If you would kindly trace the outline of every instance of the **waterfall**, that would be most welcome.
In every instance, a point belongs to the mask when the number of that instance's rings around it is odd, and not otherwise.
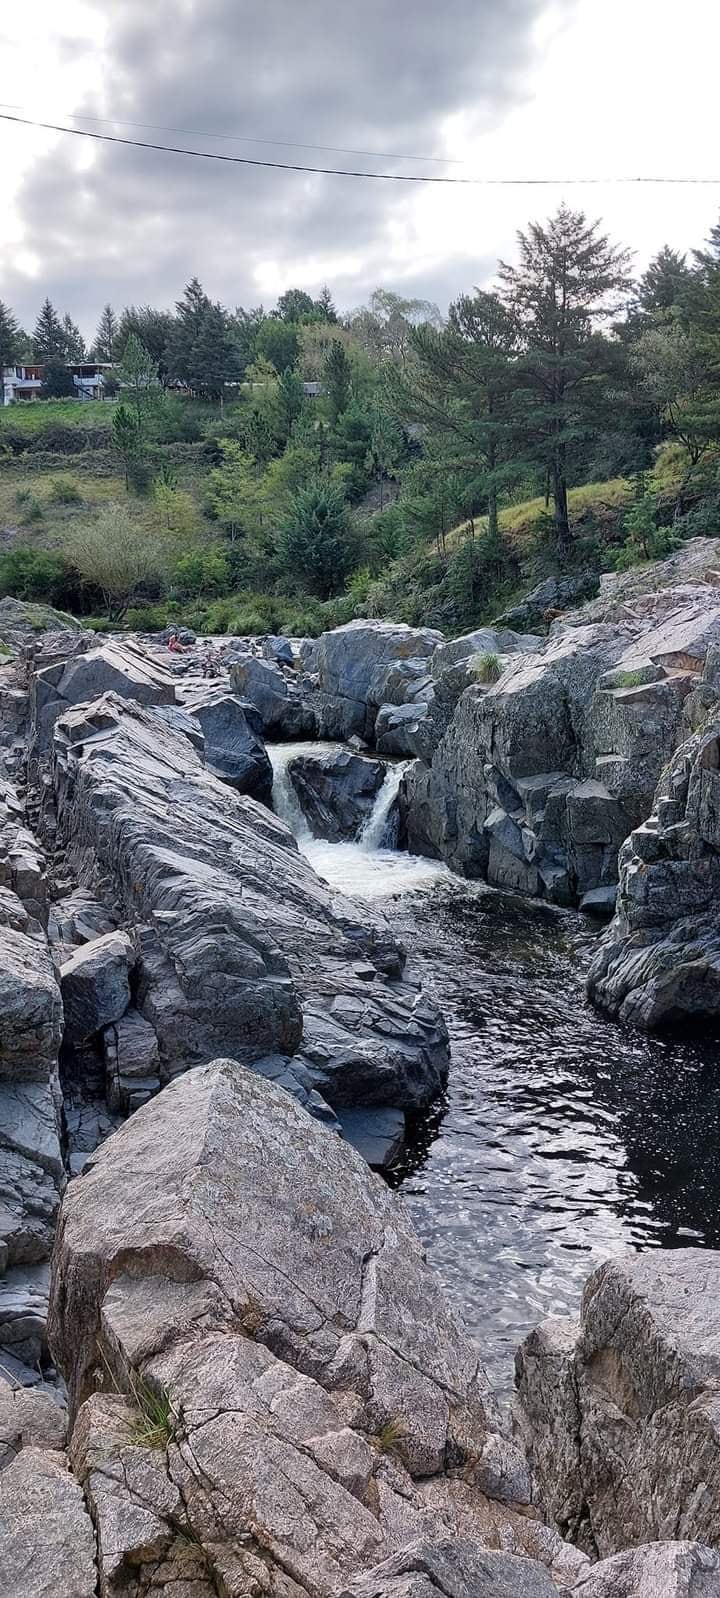
[[[275,812],[293,832],[301,851],[319,876],[333,888],[366,900],[383,899],[391,893],[408,892],[431,887],[438,879],[449,876],[447,867],[439,862],[397,851],[395,838],[392,834],[393,810],[403,777],[412,761],[400,761],[390,766],[359,837],[355,842],[335,843],[314,837],[303,812],[288,773],[289,762],[301,755],[338,751],[347,747],[339,743],[302,741],[267,746],[273,770],[272,800]]]
[[[311,840],[312,836],[309,826],[301,807],[288,772],[288,764],[296,757],[316,748],[305,741],[272,746],[268,748],[273,770],[272,801],[275,813],[287,824],[300,845]]]
[[[383,783],[378,793],[371,813],[364,825],[358,841],[365,851],[370,852],[386,847],[392,848],[396,847],[396,837],[389,838],[385,836],[390,829],[390,815],[397,798],[402,780],[412,761],[407,760],[396,763],[388,767]]]

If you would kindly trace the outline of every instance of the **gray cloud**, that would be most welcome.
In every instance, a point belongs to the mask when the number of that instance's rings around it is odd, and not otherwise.
[[[442,122],[451,112],[470,111],[480,127],[495,125],[524,92],[531,60],[532,29],[549,0],[420,0],[393,7],[383,0],[264,0],[112,0],[94,0],[107,22],[102,96],[78,110],[150,124],[406,153],[434,151]],[[258,302],[254,271],[262,262],[276,262],[285,286],[296,283],[315,292],[326,277],[343,307],[359,303],[378,282],[397,287],[397,273],[387,267],[390,228],[409,224],[414,189],[399,185],[300,175],[211,163],[134,149],[98,145],[88,171],[86,142],[66,137],[29,173],[20,195],[21,218],[44,263],[40,285],[14,270],[4,273],[1,294],[31,323],[45,291],[91,333],[103,301],[171,304],[194,271],[211,295],[230,305]],[[443,270],[408,274],[408,290],[444,301],[482,276],[482,263],[451,259]],[[208,148],[266,158],[393,169],[392,163],[321,156],[318,152],[204,142]],[[117,128],[122,135],[168,142],[160,132]],[[397,171],[444,172],[444,167],[397,165]],[[77,39],[66,40],[68,55],[82,48]]]

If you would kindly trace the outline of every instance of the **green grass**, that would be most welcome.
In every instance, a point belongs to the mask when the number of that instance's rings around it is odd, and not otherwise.
[[[645,670],[641,668],[633,670],[623,670],[614,674],[613,685],[616,688],[628,688],[645,685],[647,678]]]
[[[407,1428],[401,1417],[391,1417],[385,1422],[376,1435],[374,1440],[378,1449],[381,1453],[388,1454],[398,1450],[399,1445],[406,1434]]]
[[[470,670],[476,681],[482,684],[490,684],[496,682],[501,674],[501,668],[499,658],[496,653],[486,651],[473,656],[470,662]]]
[[[140,1377],[130,1372],[131,1393],[138,1410],[136,1419],[132,1423],[130,1435],[133,1443],[146,1448],[164,1450],[174,1436],[176,1419],[169,1393],[162,1387],[156,1390]]]
[[[2,432],[5,425],[14,432],[23,431],[30,433],[42,432],[47,427],[58,424],[81,428],[85,430],[100,426],[107,427],[112,424],[113,402],[109,400],[79,402],[71,398],[64,399],[18,402],[4,409],[0,415],[0,445],[2,441]]]

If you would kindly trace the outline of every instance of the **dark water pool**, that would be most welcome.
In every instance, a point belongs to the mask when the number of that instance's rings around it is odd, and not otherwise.
[[[500,1393],[510,1391],[514,1350],[524,1333],[543,1316],[577,1312],[583,1280],[597,1262],[616,1252],[639,1247],[720,1246],[720,1044],[716,1039],[645,1037],[600,1018],[583,1000],[583,978],[595,934],[579,916],[558,913],[487,890],[439,882],[431,892],[391,900],[383,907],[448,1018],[454,1059],[446,1101],[414,1128],[406,1158],[396,1177],[433,1262],[480,1347],[489,1374]]]

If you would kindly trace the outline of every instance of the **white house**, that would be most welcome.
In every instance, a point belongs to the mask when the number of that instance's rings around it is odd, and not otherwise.
[[[40,363],[9,365],[2,368],[2,406],[8,406],[15,402],[41,398],[44,373],[44,365]],[[92,362],[68,363],[78,400],[104,398],[106,375],[114,369],[112,363]]]

